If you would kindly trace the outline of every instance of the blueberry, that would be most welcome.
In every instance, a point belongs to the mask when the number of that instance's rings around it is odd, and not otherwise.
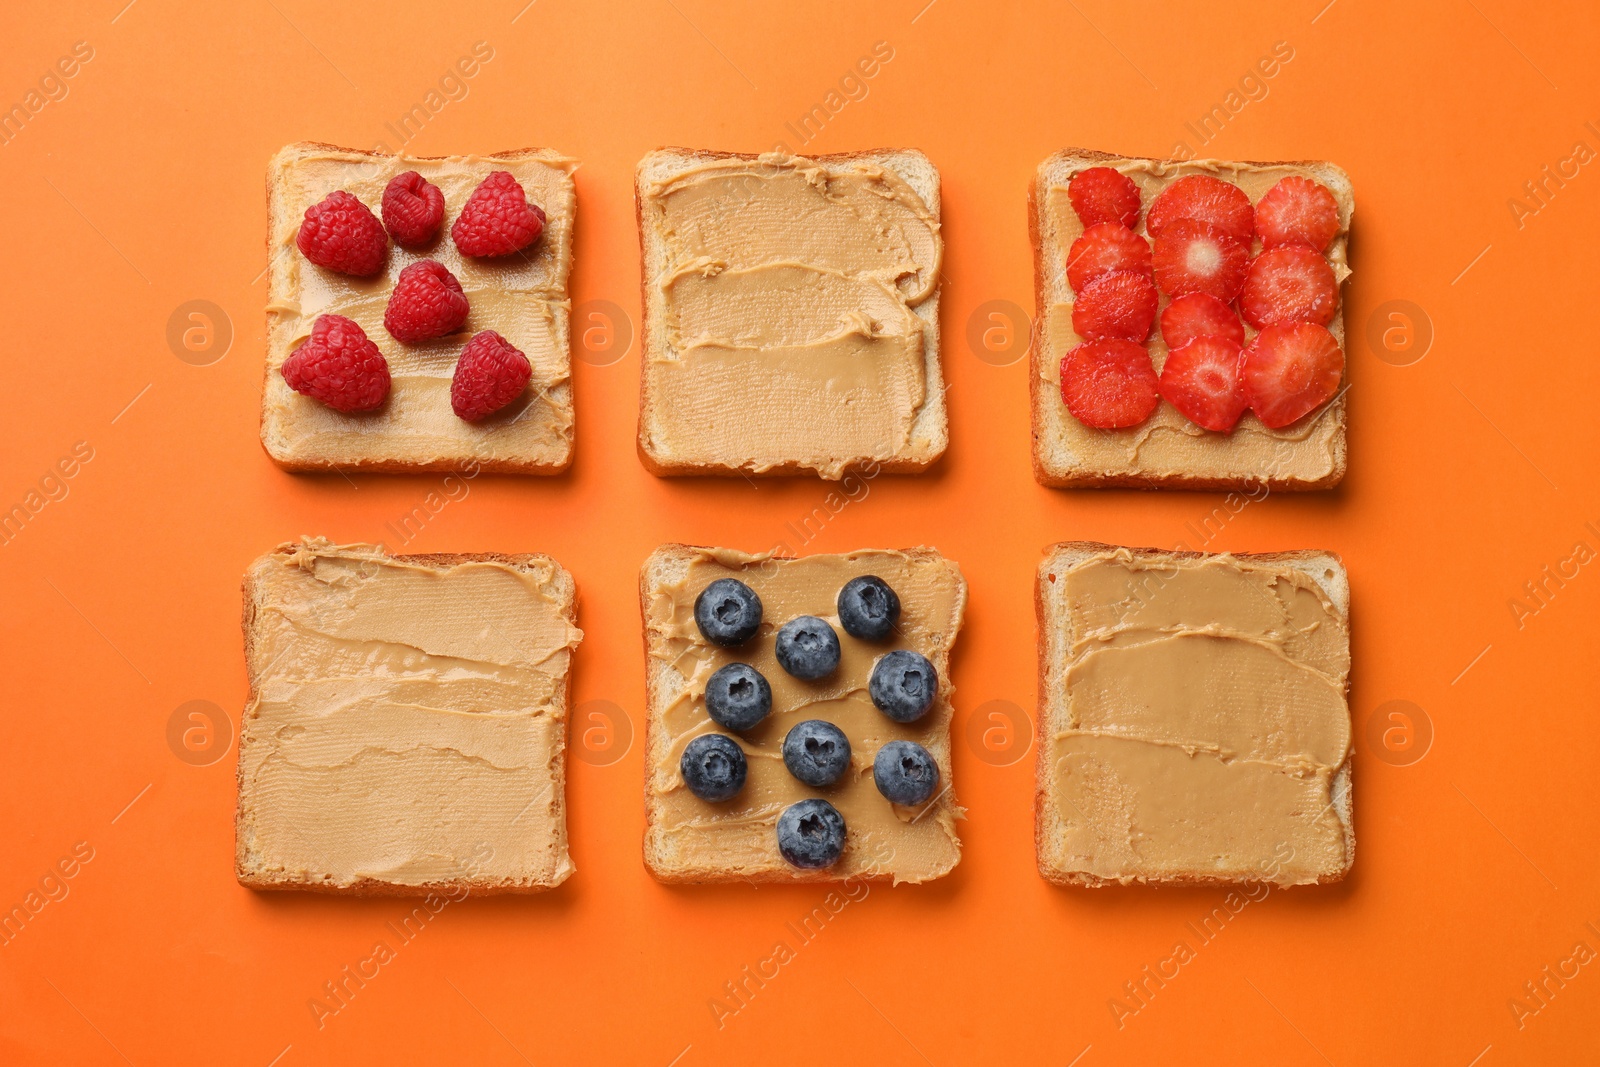
[[[745,663],[735,662],[726,665],[715,672],[708,681],[705,693],[706,706],[710,716],[718,725],[733,731],[747,731],[759,724],[771,711],[772,693],[769,683],[759,671]]]
[[[787,862],[799,868],[824,868],[833,865],[841,855],[845,843],[846,827],[844,818],[832,804],[822,799],[808,798],[791,805],[780,814],[777,824],[777,838],[780,851]]]
[[[679,764],[685,783],[693,794],[706,801],[723,801],[735,796],[744,786],[747,775],[747,763],[742,749],[732,739],[720,734],[705,734],[691,740],[685,748]]]
[[[902,723],[910,723],[922,717],[931,707],[938,688],[937,673],[930,661],[915,651],[895,650],[881,657],[874,666],[869,682],[869,695],[874,705],[892,720]]]
[[[782,753],[785,766],[796,779],[811,787],[824,787],[832,785],[842,777],[850,763],[851,747],[847,736],[837,726],[822,720],[805,720],[790,729],[783,742]]]
[[[880,793],[893,803],[911,806],[919,805],[932,796],[939,781],[939,769],[929,752],[922,745],[902,740],[892,740],[881,746],[874,760],[874,781]]]
[[[708,641],[721,646],[730,647],[740,645],[756,634],[762,619],[762,605],[758,596],[749,586],[735,579],[725,578],[711,582],[696,598],[694,611],[696,622],[701,633]]]
[[[833,672],[840,665],[841,647],[836,634],[828,623],[814,616],[799,616],[784,624],[777,632],[775,651],[780,666],[790,675],[803,680],[816,680]]]
[[[893,632],[901,610],[900,600],[891,587],[879,577],[869,575],[854,578],[843,586],[837,598],[837,609],[841,625],[848,634],[862,640],[881,640]]]

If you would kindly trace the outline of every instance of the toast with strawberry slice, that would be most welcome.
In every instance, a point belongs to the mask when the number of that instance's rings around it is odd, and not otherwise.
[[[1037,322],[1030,377],[1034,467],[1037,480],[1048,486],[1230,489],[1261,485],[1280,490],[1324,490],[1340,483],[1346,470],[1346,367],[1342,288],[1351,273],[1346,250],[1354,203],[1349,175],[1333,163],[1155,159],[1068,148],[1040,164],[1029,196],[1030,234],[1035,251]]]

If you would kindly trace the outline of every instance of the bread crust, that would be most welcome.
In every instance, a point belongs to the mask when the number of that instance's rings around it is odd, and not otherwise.
[[[1043,360],[1048,358],[1040,339],[1048,310],[1047,271],[1040,216],[1040,174],[1052,164],[1077,160],[1108,165],[1132,160],[1175,166],[1196,166],[1238,164],[1259,167],[1293,167],[1339,175],[1347,190],[1350,178],[1337,164],[1322,160],[1282,160],[1276,161],[1191,159],[1127,156],[1091,149],[1071,147],[1057,151],[1036,167],[1028,189],[1028,226],[1034,261],[1035,328],[1029,363],[1029,387],[1032,465],[1036,481],[1051,488],[1118,488],[1208,490],[1238,490],[1265,487],[1272,491],[1318,491],[1334,488],[1342,482],[1348,467],[1348,442],[1342,433],[1336,442],[1334,459],[1330,472],[1312,481],[1269,475],[1259,478],[1233,478],[1181,473],[1159,475],[1135,472],[1111,473],[1083,470],[1064,472],[1051,469],[1045,461],[1044,431],[1038,416],[1046,383],[1043,376]],[[1346,343],[1340,343],[1346,355],[1345,388],[1315,416],[1318,420],[1332,414],[1341,421],[1346,419],[1345,397],[1351,369]],[[1344,314],[1343,283],[1338,318]]]
[[[383,897],[410,897],[469,892],[479,895],[537,894],[556,888],[574,873],[569,851],[568,873],[557,882],[549,885],[470,877],[405,886],[365,877],[346,885],[300,881],[255,870],[247,863],[243,752],[244,721],[242,712],[238,735],[240,742],[236,766],[235,875],[241,886],[258,891],[302,891],[344,896]],[[554,586],[560,597],[559,610],[566,621],[576,628],[576,587],[571,574],[548,554],[485,552],[390,555],[393,560],[433,567],[449,567],[468,562],[492,562],[523,570],[533,563],[548,563],[555,568]],[[254,560],[244,575],[241,585],[243,603],[241,623],[244,637],[247,684],[246,711],[257,703],[259,680],[248,667],[254,660],[257,613],[263,605],[256,572],[280,554],[305,547],[303,541],[285,542]],[[570,671],[561,680],[557,704],[560,711],[558,745],[552,794],[566,820],[566,734],[569,715]]]
[[[1050,608],[1046,594],[1046,571],[1062,552],[1079,552],[1087,554],[1122,549],[1141,559],[1201,559],[1219,554],[1197,551],[1121,546],[1088,540],[1059,542],[1046,547],[1034,585],[1038,702],[1034,817],[1036,866],[1042,878],[1053,885],[1089,888],[1124,887],[1127,883],[1082,872],[1064,870],[1048,863],[1046,845],[1047,787],[1051,764],[1047,739],[1052,729],[1049,695],[1050,656],[1049,647]],[[1347,860],[1343,869],[1317,878],[1316,885],[1343,882],[1353,866],[1356,846],[1352,792],[1353,749],[1335,775],[1342,780],[1342,805],[1336,801],[1335,811],[1344,827]],[[1264,553],[1228,553],[1232,558],[1254,563],[1297,566],[1331,559],[1342,568],[1342,559],[1336,553],[1320,550],[1296,550]],[[1200,875],[1189,875],[1133,883],[1156,888],[1211,887],[1246,884],[1256,880]],[[1349,622],[1348,600],[1343,604],[1335,604]],[[1284,883],[1268,882],[1279,888],[1295,888]],[[1348,597],[1347,577],[1343,594]]]
[[[264,451],[277,466],[292,473],[399,473],[448,472],[474,466],[479,473],[502,473],[545,476],[562,474],[570,468],[575,450],[575,426],[567,432],[564,458],[554,462],[508,458],[482,459],[464,455],[434,462],[418,463],[402,460],[353,460],[347,463],[307,460],[274,454],[268,440],[266,417],[267,387],[272,371],[267,362],[263,361],[261,412],[259,437]],[[352,163],[364,159],[394,159],[398,154],[350,148],[317,141],[301,141],[286,146],[273,157],[275,162],[284,157],[330,152],[353,156]],[[284,210],[270,167],[266,180],[267,228],[264,240],[269,275],[275,270],[272,241],[275,221]],[[554,151],[548,148],[527,147],[478,156],[481,160],[510,162],[545,156]],[[404,155],[409,159],[436,161],[454,158],[448,155]],[[271,312],[265,314],[267,334],[270,338],[274,321]],[[576,234],[577,218],[574,212],[573,229]]]
[[[643,316],[636,452],[644,468],[656,476],[780,477],[815,476],[814,468],[790,460],[759,471],[724,465],[678,462],[651,454],[646,442],[648,425],[653,405],[649,389],[648,367],[654,349],[655,319],[664,312],[652,302],[648,263],[649,243],[643,209],[645,194],[641,171],[635,168],[635,213],[640,245],[640,293]],[[944,379],[942,348],[926,362],[930,371],[937,370],[939,379],[929,381],[929,391],[938,388],[946,408],[943,418],[945,429],[937,446],[925,455],[901,454],[847,467],[840,476],[874,467],[878,473],[921,473],[938,463],[948,449],[948,385]],[[886,155],[916,155],[932,168],[932,161],[918,148],[888,148],[803,156],[824,164],[879,161]],[[659,153],[671,153],[689,162],[712,162],[722,160],[758,161],[762,154],[660,146],[645,156],[645,160]],[[934,303],[933,328],[939,337],[939,299],[942,288],[942,267],[940,283],[928,299]],[[942,224],[942,206],[937,200],[929,206]]]

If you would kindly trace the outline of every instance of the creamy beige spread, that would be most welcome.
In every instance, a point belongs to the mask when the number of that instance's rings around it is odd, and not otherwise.
[[[649,655],[683,680],[652,727],[647,791],[651,814],[649,833],[662,848],[707,875],[735,878],[774,873],[802,873],[788,865],[777,849],[775,826],[782,809],[806,797],[823,797],[839,809],[847,824],[847,844],[830,877],[887,876],[898,882],[922,882],[948,873],[960,859],[955,820],[962,815],[951,791],[950,730],[953,688],[948,675],[948,655],[965,611],[966,587],[957,565],[930,552],[869,551],[789,559],[701,548],[679,583],[652,591],[647,621]],[[873,705],[866,690],[873,665],[882,654],[904,647],[926,655],[940,673],[936,703],[920,721],[904,725],[892,721]],[[694,600],[708,584],[726,576],[746,582],[763,601],[763,620],[759,633],[740,649],[724,649],[705,642],[693,618]],[[705,684],[714,671],[735,660],[751,664],[765,676],[773,691],[773,711],[758,727],[739,736],[722,730],[709,718],[704,701]],[[714,804],[697,798],[686,788],[678,765],[688,741],[710,731],[733,736],[748,757],[748,782],[732,801]],[[851,739],[851,766],[840,783],[821,789],[806,786],[788,773],[781,756],[782,740],[793,725],[812,718],[833,722]],[[876,790],[871,767],[879,746],[893,739],[913,740],[928,749],[940,767],[940,791],[919,809],[892,804]],[[805,683],[785,673],[774,657],[774,633],[786,620],[812,614],[832,624],[842,643],[841,665],[833,675]],[[890,640],[869,643],[846,635],[837,618],[836,595],[849,579],[868,574],[879,576],[895,590],[903,604],[898,633]]]
[[[450,465],[471,458],[491,468],[498,462],[559,465],[569,457],[572,421],[567,290],[575,199],[571,161],[550,153],[515,159],[469,156],[434,159],[384,157],[292,146],[276,156],[269,179],[281,204],[269,240],[268,364],[263,405],[263,436],[278,458],[302,464],[351,466],[396,461],[412,465]],[[373,278],[357,278],[320,268],[306,260],[293,243],[306,209],[334,190],[346,190],[378,214],[385,186],[395,174],[413,169],[441,189],[446,217],[434,245],[414,252],[391,241],[384,271]],[[387,404],[375,413],[345,415],[290,389],[279,372],[284,360],[309,336],[316,317],[329,312],[354,319],[387,358],[393,381]],[[521,254],[484,260],[461,256],[449,236],[449,228],[480,181],[494,170],[509,170],[548,219],[539,241]],[[523,400],[476,424],[457,418],[450,404],[451,381],[459,353],[474,332],[494,329],[529,358],[534,374]],[[384,311],[401,269],[424,258],[441,262],[459,280],[471,306],[467,322],[459,332],[427,342],[399,343],[383,327]]]
[[[664,253],[647,284],[659,287],[665,340],[645,366],[652,406],[643,426],[643,441],[649,453],[683,464],[759,472],[790,464],[836,480],[852,467],[904,452],[927,397],[924,336],[937,325],[914,311],[937,290],[943,246],[936,217],[913,188],[890,170],[864,161],[830,163],[770,154],[757,159],[716,159],[642,186],[642,224],[652,229]]]
[[[1041,414],[1053,437],[1064,439],[1081,467],[1113,473],[1142,474],[1158,478],[1181,474],[1237,480],[1316,481],[1334,470],[1344,438],[1342,396],[1288,427],[1269,429],[1248,411],[1231,434],[1208,432],[1195,425],[1164,400],[1146,423],[1119,431],[1085,427],[1067,411],[1060,394],[1061,357],[1084,340],[1072,328],[1073,295],[1066,278],[1066,255],[1083,230],[1063,183],[1040,189],[1038,208],[1047,248],[1057,261],[1046,262],[1046,306],[1036,371],[1047,385],[1040,392]],[[1085,162],[1080,169],[1105,164],[1130,177],[1140,189],[1144,213],[1169,183],[1188,174],[1208,174],[1237,185],[1254,204],[1277,182],[1288,175],[1316,176],[1302,167],[1215,161],[1172,163],[1140,158],[1100,164]],[[1348,215],[1342,212],[1339,231],[1325,254],[1341,287],[1351,273],[1347,258]],[[1157,326],[1146,346],[1159,373],[1168,350]],[[1343,348],[1345,337],[1342,307],[1328,327]],[[1245,323],[1246,344],[1257,331]],[[1137,232],[1147,236],[1142,213]],[[1169,299],[1162,294],[1159,305],[1164,309]]]
[[[253,699],[244,712],[240,746],[239,860],[263,879],[339,887],[369,879],[405,888],[464,879],[505,888],[553,887],[571,874],[560,773],[564,747],[564,710],[570,654],[581,638],[551,586],[560,569],[547,559],[516,566],[500,562],[428,563],[387,556],[380,547],[310,540],[281,547],[252,566],[257,608],[247,652]]]
[[[1059,839],[1047,844],[1060,868],[1125,883],[1188,877],[1311,883],[1346,868],[1349,843],[1335,803],[1336,780],[1352,752],[1346,684],[1350,664],[1347,620],[1312,579],[1293,569],[1220,556],[1146,559],[1116,548],[1094,555],[1052,576],[1065,605],[1065,622],[1045,682],[1064,715],[1052,716],[1041,783],[1059,820]]]

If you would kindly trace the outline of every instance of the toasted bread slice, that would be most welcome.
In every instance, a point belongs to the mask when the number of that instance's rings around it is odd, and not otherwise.
[[[1065,193],[1072,175],[1091,167],[1108,166],[1130,176],[1141,189],[1143,204],[1138,232],[1145,235],[1144,214],[1161,190],[1181,175],[1209,174],[1241,186],[1254,203],[1281,178],[1299,174],[1326,185],[1338,203],[1340,230],[1325,253],[1341,287],[1350,274],[1346,245],[1355,203],[1349,177],[1340,167],[1325,161],[1269,162],[1159,159],[1121,156],[1084,149],[1066,149],[1046,159],[1038,168],[1029,194],[1029,227],[1035,255],[1037,317],[1030,376],[1035,478],[1046,486],[1228,489],[1264,484],[1274,490],[1314,490],[1334,487],[1343,479],[1347,465],[1345,384],[1333,401],[1288,427],[1272,431],[1247,411],[1231,435],[1205,431],[1193,425],[1165,401],[1146,423],[1129,429],[1103,430],[1085,426],[1069,413],[1060,395],[1060,361],[1081,339],[1071,326],[1072,291],[1067,279],[1067,253],[1083,228]],[[1168,352],[1157,327],[1148,346],[1158,372]],[[1343,304],[1328,328],[1344,348]],[[1246,325],[1247,342],[1256,332]]]
[[[556,474],[570,466],[574,440],[570,358],[568,290],[576,199],[571,174],[577,164],[549,149],[526,149],[483,156],[422,157],[396,156],[304,142],[286,146],[274,158],[267,173],[268,255],[267,355],[263,390],[261,440],[270,457],[286,470],[393,472],[466,469],[525,474]],[[391,241],[384,271],[375,278],[359,280],[309,264],[294,244],[305,210],[334,190],[348,190],[377,214],[387,181],[412,169],[439,187],[446,201],[440,236],[427,248],[411,251]],[[309,336],[316,317],[327,312],[353,318],[388,359],[392,378],[390,397],[377,412],[345,415],[290,389],[280,373],[285,359]],[[525,252],[493,260],[460,255],[447,232],[475,187],[494,170],[509,170],[547,217],[545,233]],[[424,258],[439,261],[459,280],[472,307],[462,331],[420,344],[398,342],[383,327],[384,311],[401,269]],[[449,389],[458,356],[471,335],[494,329],[527,356],[534,370],[524,397],[482,421],[469,423],[453,414]]]
[[[281,546],[254,562],[245,575],[243,621],[249,689],[239,743],[236,875],[245,887],[369,895],[533,892],[557,886],[571,874],[565,815],[565,744],[570,654],[583,636],[575,624],[575,587],[570,575],[546,555],[496,553],[389,556],[380,546],[345,545],[311,538]]]
[[[1339,557],[1323,551],[1223,555],[1069,542],[1049,547],[1039,569],[1037,591],[1040,705],[1036,845],[1040,873],[1054,884],[1098,887],[1115,884],[1199,885],[1262,882],[1283,886],[1340,881],[1354,861],[1349,709],[1349,585]]]
[[[647,666],[647,702],[644,863],[655,878],[667,883],[873,881],[922,882],[947,874],[960,859],[955,820],[964,816],[952,793],[950,728],[953,710],[948,658],[964,613],[967,587],[957,565],[932,549],[872,550],[791,559],[667,543],[651,554],[641,568],[640,588]],[[708,731],[734,736],[711,721],[704,705],[705,684],[713,671],[732,661],[746,662],[760,670],[773,689],[772,711],[759,725],[735,737],[748,756],[749,778],[739,795],[719,805],[700,800],[684,786],[679,764],[685,744]],[[821,797],[836,805],[846,818],[847,838],[841,858],[830,868],[804,870],[787,864],[776,845],[776,822],[783,808],[806,797]],[[899,647],[918,651],[934,665],[939,684],[933,705],[921,719],[909,724],[894,723],[869,701],[866,683],[878,656]],[[710,582],[728,576],[746,582],[763,599],[763,618],[759,633],[737,649],[718,649],[702,639],[693,617],[693,601]],[[852,744],[851,763],[842,780],[830,787],[810,788],[789,775],[781,757],[782,740],[795,723],[818,717],[843,729]],[[832,625],[844,651],[836,673],[811,684],[788,677],[773,659],[773,634],[785,621],[802,614],[816,615]],[[917,808],[892,805],[873,783],[873,759],[881,745],[894,738],[914,741],[927,749],[939,767],[940,783],[934,796]],[[903,606],[896,632],[881,643],[851,638],[837,622],[837,591],[848,578],[875,573],[895,589]]]
[[[852,469],[897,472],[921,472],[939,459],[948,444],[948,431],[939,332],[940,187],[938,170],[917,150],[880,150],[797,158],[665,148],[646,154],[636,170],[636,200],[642,255],[643,351],[638,449],[643,465],[657,475],[789,475],[813,473],[836,480]],[[818,201],[821,213],[782,221],[792,229],[779,233],[766,253],[739,255],[733,244],[756,224],[733,208],[725,212],[727,242],[710,241],[692,253],[662,233],[657,189],[703,167],[749,165],[741,195],[757,201],[762,177],[796,167],[818,169],[825,180],[879,167],[886,175],[885,188],[914,198],[932,220],[932,261],[917,274],[925,284],[910,296],[889,277],[889,297],[864,274],[839,280],[862,285],[859,303],[838,307],[856,321],[872,320],[872,329],[860,334],[869,341],[906,336],[920,345],[920,358],[908,356],[911,382],[903,387],[922,394],[903,399],[896,391],[848,382],[878,372],[867,355],[848,373],[819,376],[810,361],[780,363],[770,334],[792,327],[803,317],[791,294],[737,322],[739,337],[679,336],[680,310],[668,293],[674,279],[687,272],[745,274],[786,265],[815,282],[823,272],[807,262],[806,250],[830,252],[809,238],[828,231],[830,212],[849,213],[841,200]],[[715,348],[724,358],[761,350],[761,362],[729,360],[714,372],[677,383],[703,351]],[[718,407],[724,393],[731,393],[730,406],[760,413],[759,422],[730,428],[728,407]],[[894,430],[880,432],[875,420],[892,408]],[[843,322],[829,320],[828,330],[844,330]],[[773,286],[792,294],[793,285]]]

